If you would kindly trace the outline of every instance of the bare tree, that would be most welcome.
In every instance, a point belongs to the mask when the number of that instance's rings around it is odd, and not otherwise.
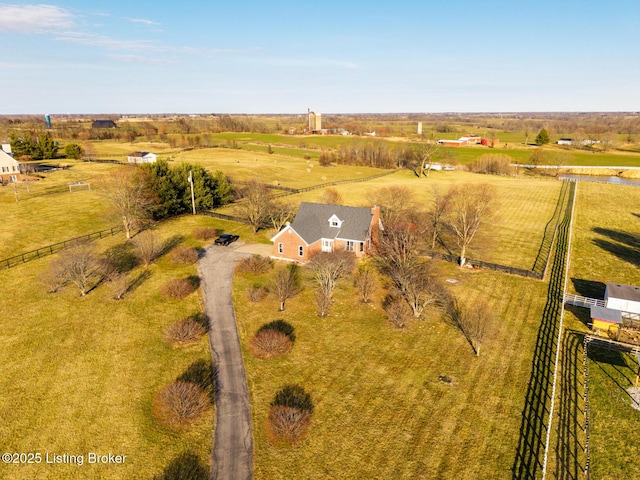
[[[410,308],[402,297],[396,294],[388,294],[382,302],[382,306],[386,313],[390,322],[398,328],[404,328],[412,315]]]
[[[437,303],[444,297],[443,288],[435,273],[431,262],[418,260],[413,267],[401,275],[395,276],[394,281],[401,295],[405,298],[411,309],[415,318],[420,318],[427,307],[433,306]]]
[[[464,184],[459,186],[453,186],[448,193],[448,202],[450,206],[450,213],[448,225],[455,235],[456,240],[460,253],[460,266],[464,265],[466,258],[466,250],[473,240],[481,226],[489,222],[492,216],[491,206],[495,201],[495,194],[493,188],[486,184]]]
[[[286,222],[292,221],[295,216],[297,208],[294,204],[285,202],[273,202],[269,204],[267,216],[274,230],[279,231],[285,226]]]
[[[380,213],[382,224],[391,228],[407,220],[410,212],[415,209],[415,205],[412,199],[412,193],[408,188],[394,185],[377,189],[367,195],[367,201],[372,205],[376,205],[380,206]]]
[[[448,313],[449,317],[453,323],[463,334],[471,346],[477,356],[480,356],[480,350],[487,333],[494,321],[494,315],[488,303],[483,299],[477,299],[473,302],[461,303],[457,299],[452,299],[448,308]]]
[[[437,185],[434,185],[433,190],[433,199],[431,203],[431,208],[428,215],[428,219],[431,244],[431,250],[435,249],[436,241],[442,241],[442,235],[444,228],[444,221],[449,209],[449,196],[441,194]]]
[[[366,265],[361,265],[354,277],[354,285],[359,293],[361,302],[364,303],[368,303],[375,288],[376,282],[373,270]]]
[[[150,265],[159,255],[162,248],[158,237],[154,232],[147,230],[139,234],[132,240],[135,247],[135,253],[137,258],[146,266]]]
[[[436,155],[440,147],[438,143],[432,140],[428,142],[423,142],[418,145],[416,149],[416,156],[418,163],[418,170],[417,174],[420,179],[423,175],[428,177],[430,172]]]
[[[103,178],[100,184],[101,193],[112,205],[116,213],[122,221],[127,239],[131,238],[131,234],[132,230],[141,226],[151,217],[151,210],[155,203],[155,201],[148,189],[143,177],[134,170],[130,169],[124,170],[120,169]]]
[[[279,268],[276,270],[274,278],[272,282],[272,289],[280,302],[280,306],[279,311],[284,311],[286,301],[298,293],[301,287],[300,275],[298,267],[296,264],[289,264],[283,268]]]
[[[89,244],[83,243],[74,246],[64,250],[50,263],[49,267],[48,278],[54,281],[57,286],[51,290],[55,291],[60,287],[70,283],[76,286],[80,290],[81,296],[86,296],[93,277],[97,276],[99,262],[93,246]],[[50,281],[50,286],[54,284]]]
[[[256,181],[249,181],[240,191],[240,198],[237,208],[240,214],[253,228],[254,233],[263,228],[269,219],[270,206],[271,202],[271,194],[267,186]]]
[[[90,162],[94,160],[96,155],[96,151],[94,146],[92,143],[86,142],[82,147],[82,160]]]
[[[336,251],[334,252],[321,252],[315,255],[308,264],[318,285],[318,293],[317,297],[318,305],[318,315],[322,317],[327,316],[332,298],[333,292],[339,280],[354,269],[355,259],[353,255],[345,251]]]
[[[343,198],[339,192],[334,188],[326,188],[323,193],[320,199],[320,203],[335,205],[341,205],[344,203]]]

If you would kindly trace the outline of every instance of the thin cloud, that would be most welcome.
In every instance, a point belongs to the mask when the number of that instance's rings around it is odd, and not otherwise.
[[[147,57],[138,55],[124,54],[121,55],[117,54],[111,54],[106,57],[113,60],[129,63],[141,64],[156,65],[166,65],[176,63],[172,60],[166,59],[162,59],[151,57]]]
[[[311,68],[316,67],[337,67],[347,69],[356,69],[359,67],[354,62],[333,59],[321,58],[254,58],[246,60],[249,63],[253,63],[277,66],[300,67],[307,67]]]
[[[73,27],[75,23],[73,15],[68,10],[52,5],[9,5],[5,4],[0,6],[0,31],[23,33],[44,33]]]
[[[160,22],[156,22],[151,20],[138,18],[124,17],[123,18],[128,21],[135,23],[139,23],[150,26],[161,26]]]

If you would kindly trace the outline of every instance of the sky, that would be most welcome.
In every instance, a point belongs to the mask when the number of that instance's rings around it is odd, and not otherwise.
[[[636,0],[504,0],[437,2],[429,0],[363,1],[219,1],[72,0],[4,3],[0,0],[0,114],[183,113],[305,113],[308,108],[321,113],[604,111],[640,111],[640,2]]]

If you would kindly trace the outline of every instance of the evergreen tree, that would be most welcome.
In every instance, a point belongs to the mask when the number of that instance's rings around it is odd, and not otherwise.
[[[549,133],[546,128],[542,128],[536,137],[536,143],[539,145],[544,145],[549,143],[550,142],[550,138]]]
[[[81,158],[83,151],[81,146],[77,144],[73,143],[71,144],[67,144],[64,149],[65,154],[67,158],[77,160]]]

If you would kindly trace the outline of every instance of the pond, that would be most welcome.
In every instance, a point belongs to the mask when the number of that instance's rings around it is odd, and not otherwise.
[[[640,179],[629,179],[623,178],[616,176],[592,176],[588,175],[568,174],[563,174],[558,177],[561,180],[585,181],[623,185],[640,186]]]

